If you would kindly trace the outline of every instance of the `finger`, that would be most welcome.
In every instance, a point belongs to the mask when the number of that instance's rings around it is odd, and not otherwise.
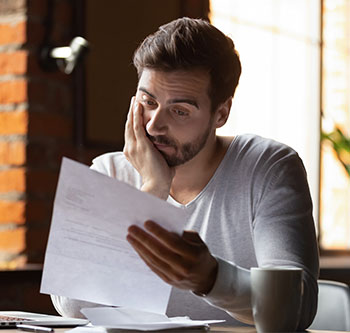
[[[146,137],[143,122],[143,111],[142,104],[137,102],[136,101],[135,106],[133,112],[133,126],[134,134],[137,140],[143,139]]]
[[[159,260],[158,264],[162,266],[161,262],[171,266],[173,270],[182,274],[187,274],[191,264],[191,262],[189,262],[180,255],[167,247],[166,244],[161,243],[159,240],[153,237],[145,231],[140,228],[136,226],[130,226],[129,229],[129,233],[127,237],[127,240],[132,242],[139,250],[145,253],[150,253],[149,257]]]
[[[131,140],[135,139],[135,137],[133,129],[133,121],[134,123],[133,116],[133,112],[135,101],[135,96],[133,96],[130,103],[129,110],[127,117],[127,120],[125,126],[125,142],[127,142],[130,140]]]
[[[172,285],[176,286],[183,278],[182,276],[178,275],[175,273],[170,269],[165,272],[160,269],[154,264],[145,256],[141,253],[142,254],[138,253],[141,258],[150,269],[156,274],[165,282]]]
[[[170,264],[157,256],[145,246],[143,242],[141,242],[137,239],[130,235],[128,235],[127,238],[128,242],[132,245],[134,249],[147,265],[147,266],[164,280],[169,283],[172,280],[178,280],[182,278],[182,276],[175,272],[173,265]]]
[[[170,261],[174,264],[176,264],[178,258],[178,254],[174,253],[164,244],[154,237],[142,229],[137,226],[133,225],[128,228],[128,233],[127,238],[130,236],[132,239],[137,241],[142,247],[150,251],[156,256],[164,261]]]
[[[145,229],[151,233],[162,243],[168,247],[168,248],[182,256],[191,256],[192,258],[193,249],[188,243],[183,240],[180,236],[173,232],[170,232],[162,227],[156,223],[152,221],[145,221]]]
[[[197,232],[192,230],[184,230],[182,236],[182,238],[188,242],[196,244],[204,244],[203,240],[201,238]]]
[[[142,254],[138,253],[141,258],[150,269],[156,274],[165,282],[169,284],[172,282],[170,278],[165,274],[161,271],[155,266],[148,262],[147,260]]]
[[[133,113],[136,97],[134,96],[132,96],[129,107],[127,118],[127,123],[133,123]]]

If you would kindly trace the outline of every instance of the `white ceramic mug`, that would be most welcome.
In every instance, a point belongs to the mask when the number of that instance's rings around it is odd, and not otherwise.
[[[303,271],[301,268],[280,267],[269,267],[263,268],[251,268],[251,288],[253,315],[256,328],[258,332],[294,332],[297,328],[300,318],[301,306],[303,291],[303,279],[302,281]]]

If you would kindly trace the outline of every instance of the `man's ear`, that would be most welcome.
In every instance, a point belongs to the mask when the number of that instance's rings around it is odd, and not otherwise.
[[[229,116],[232,103],[232,97],[230,96],[227,100],[219,105],[215,113],[215,127],[218,128],[222,127],[226,122]]]

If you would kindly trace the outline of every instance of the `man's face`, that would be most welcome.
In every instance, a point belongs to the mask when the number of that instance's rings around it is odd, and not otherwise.
[[[143,115],[144,123],[147,135],[166,160],[169,166],[174,167],[185,163],[190,160],[198,154],[206,144],[208,136],[213,133],[213,125],[210,100],[208,94],[209,78],[209,74],[200,70],[166,72],[148,69],[145,69],[140,78],[136,95],[136,101],[142,104],[143,108]]]

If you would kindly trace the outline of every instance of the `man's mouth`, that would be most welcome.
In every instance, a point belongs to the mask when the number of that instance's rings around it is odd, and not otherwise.
[[[175,149],[176,152],[176,146],[169,140],[165,137],[161,136],[157,137],[152,137],[154,136],[147,135],[150,140],[156,149],[160,151],[160,152],[169,153],[173,153]]]
[[[153,142],[153,145],[157,147],[168,147],[169,145],[162,143]]]
[[[173,150],[174,148],[173,146],[166,144],[153,142],[153,144],[156,148],[157,149],[161,151],[166,151]]]

